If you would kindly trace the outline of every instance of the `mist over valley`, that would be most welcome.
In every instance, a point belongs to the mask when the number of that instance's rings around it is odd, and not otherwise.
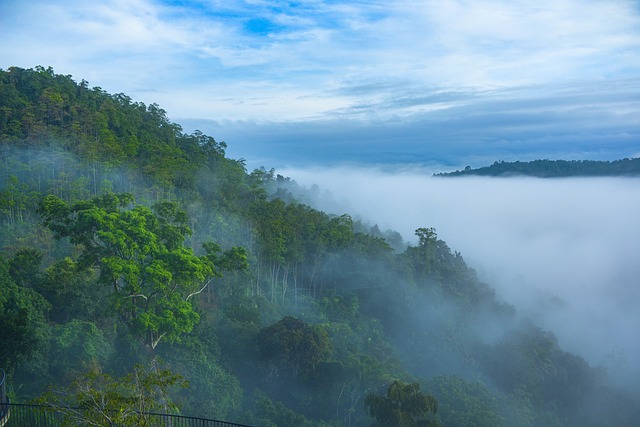
[[[640,344],[637,339],[640,322],[640,264],[636,261],[640,248],[640,227],[636,226],[640,213],[640,181],[636,178],[580,178],[546,179],[520,177],[504,178],[451,178],[433,177],[430,170],[405,168],[396,172],[356,166],[337,168],[285,169],[280,172],[304,186],[320,185],[319,196],[312,200],[319,208],[334,212],[347,211],[371,225],[398,231],[407,242],[415,245],[414,231],[420,227],[431,227],[476,270],[481,278],[497,290],[497,297],[517,307],[518,315],[554,332],[564,348],[586,357],[592,365],[605,367],[620,384],[636,388],[640,377]]]

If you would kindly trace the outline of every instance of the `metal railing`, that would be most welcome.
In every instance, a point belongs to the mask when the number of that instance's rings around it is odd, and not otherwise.
[[[11,416],[6,425],[7,427],[18,426],[47,427],[63,427],[71,425],[76,425],[70,419],[76,418],[76,416],[70,417],[62,411],[44,405],[22,404],[14,404],[10,403]],[[151,413],[142,413],[130,420],[135,423],[126,425],[136,425],[152,427],[250,427],[245,425],[224,421],[210,419],[167,414]],[[117,427],[118,424],[108,422],[105,418],[102,421],[91,425],[101,425],[113,427]],[[96,422],[96,418],[88,411],[83,411],[86,413],[86,419]],[[70,412],[81,415],[83,410],[76,409]]]
[[[89,410],[73,408],[56,408],[44,405],[11,403],[6,394],[5,372],[0,368],[0,427],[19,427],[23,426],[38,427],[63,427],[74,424],[69,419],[76,418],[83,418],[87,420],[96,420],[95,414]],[[136,425],[152,427],[250,427],[246,425],[224,421],[202,418],[167,414],[151,413],[135,413],[132,418]],[[93,425],[100,425],[117,427],[116,423],[110,423],[105,419]]]
[[[22,404],[8,403],[11,415],[4,426],[9,427],[27,426],[34,427],[62,427],[70,425],[77,425],[71,422],[68,415],[54,408],[44,405]],[[224,421],[193,417],[175,415],[152,413],[139,414],[140,420],[135,420],[134,424],[143,426],[154,427],[250,427],[245,425]],[[117,427],[117,424],[104,420],[97,425],[111,426]],[[83,410],[78,409],[71,412],[82,414]],[[87,411],[87,419],[95,418]]]
[[[0,368],[0,427],[3,427],[6,423],[9,417],[9,399],[7,398],[6,391],[5,377],[6,377],[4,370]]]

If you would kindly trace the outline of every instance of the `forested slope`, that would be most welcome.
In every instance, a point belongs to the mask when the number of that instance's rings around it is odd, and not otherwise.
[[[560,348],[552,332],[518,321],[514,308],[496,299],[492,290],[427,224],[416,231],[417,245],[405,245],[395,234],[355,221],[348,215],[329,215],[297,201],[306,190],[269,169],[247,171],[243,161],[226,158],[225,144],[199,132],[185,134],[159,106],[139,103],[122,94],[113,95],[40,67],[0,71],[0,325],[0,365],[8,371],[13,402],[62,400],[58,404],[84,403],[82,389],[108,396],[116,408],[135,393],[158,397],[148,401],[150,411],[175,408],[183,414],[226,419],[258,426],[343,426],[394,425],[393,415],[412,425],[479,426],[634,426],[640,406],[636,396],[629,396],[609,387],[605,373]],[[149,378],[147,389],[132,389],[132,378]],[[44,393],[52,385],[57,393]]]
[[[507,177],[514,176],[530,176],[544,178],[582,177],[629,176],[640,177],[640,158],[626,158],[613,161],[575,160],[556,160],[540,159],[527,162],[517,161],[513,162],[497,161],[491,165],[474,169],[468,166],[463,171],[457,170],[453,172],[436,174],[436,176],[450,177],[475,175],[482,176]]]

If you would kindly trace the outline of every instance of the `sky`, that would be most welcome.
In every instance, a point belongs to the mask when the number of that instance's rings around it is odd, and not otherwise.
[[[286,167],[349,164],[415,164],[448,167],[487,165],[496,160],[569,159],[611,159],[640,156],[640,3],[626,0],[476,0],[398,0],[220,1],[142,0],[3,0],[0,4],[0,68],[45,66],[113,93],[125,93],[140,103],[158,103],[187,133],[197,129],[227,143],[229,157],[245,159],[250,167]]]

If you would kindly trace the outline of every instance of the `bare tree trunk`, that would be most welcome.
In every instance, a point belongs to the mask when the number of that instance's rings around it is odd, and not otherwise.
[[[288,287],[288,279],[290,268],[288,265],[285,268],[283,275],[282,284],[282,301],[284,304],[286,294]]]

